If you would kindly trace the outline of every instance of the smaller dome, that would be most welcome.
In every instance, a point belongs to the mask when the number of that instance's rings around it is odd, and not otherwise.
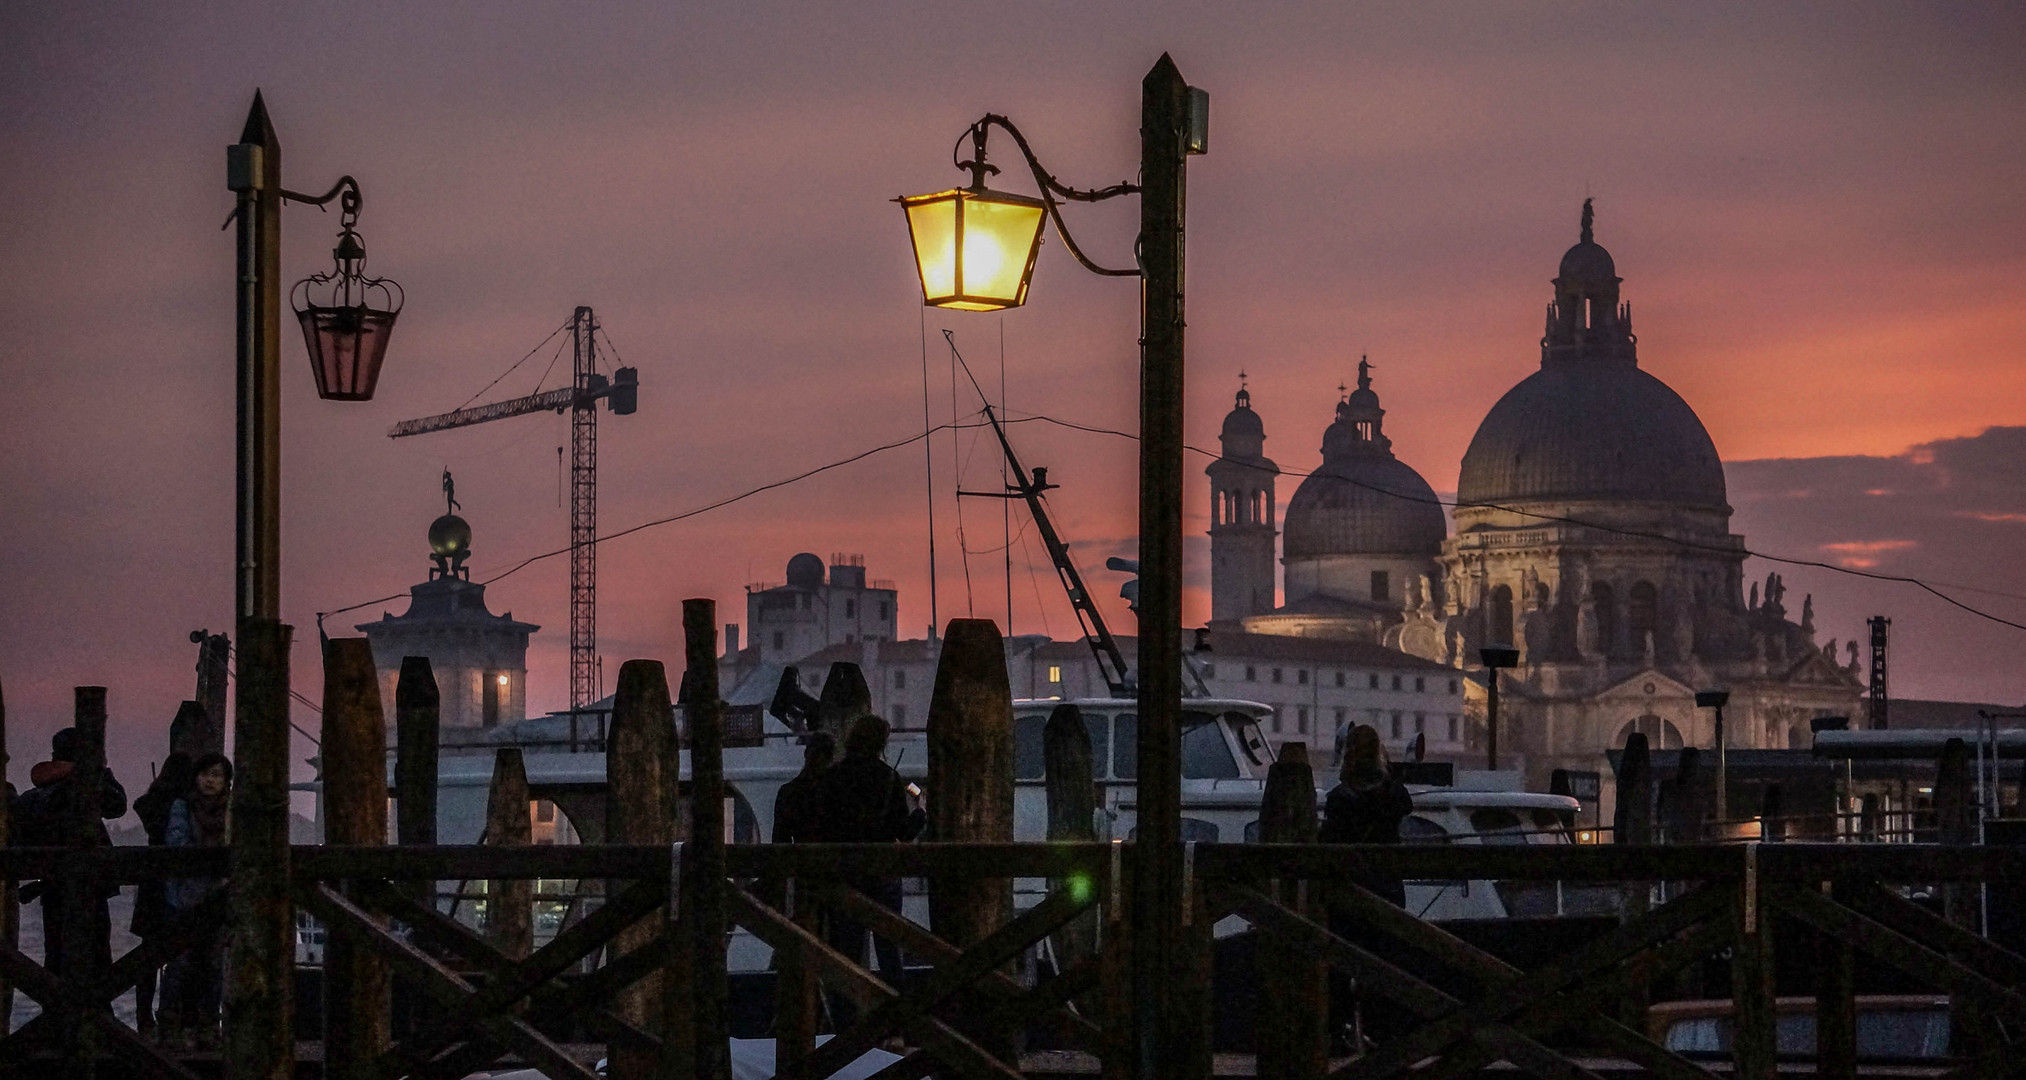
[[[812,590],[820,588],[824,584],[825,576],[825,565],[820,557],[812,553],[803,552],[793,556],[786,565],[786,582],[789,587]]]
[[[1240,458],[1257,456],[1262,453],[1265,436],[1262,418],[1252,408],[1248,390],[1241,389],[1237,392],[1234,407],[1224,418],[1220,434],[1220,443],[1225,457]]]
[[[1581,281],[1616,280],[1615,265],[1613,258],[1607,250],[1593,241],[1586,239],[1568,249],[1562,258],[1559,268],[1559,278],[1564,281]]]
[[[446,514],[434,520],[428,529],[428,538],[432,556],[443,558],[461,558],[469,554],[471,542],[471,528],[463,518],[454,514]]]

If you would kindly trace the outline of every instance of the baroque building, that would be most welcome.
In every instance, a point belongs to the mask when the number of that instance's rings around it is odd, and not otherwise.
[[[1521,664],[1502,678],[1501,743],[1520,754],[1530,786],[1545,786],[1551,769],[1604,769],[1604,751],[1643,731],[1654,748],[1711,745],[1713,717],[1692,703],[1697,689],[1729,689],[1726,742],[1735,747],[1806,746],[1811,718],[1853,713],[1862,694],[1855,668],[1816,643],[1810,602],[1793,619],[1778,575],[1746,585],[1744,538],[1731,532],[1723,463],[1694,409],[1639,364],[1631,314],[1611,254],[1594,241],[1592,207],[1585,201],[1579,242],[1563,255],[1547,310],[1539,368],[1507,392],[1483,419],[1465,454],[1458,479],[1453,537],[1426,481],[1392,454],[1367,364],[1324,439],[1324,463],[1291,498],[1283,525],[1284,607],[1239,620],[1247,632],[1369,640],[1455,668],[1478,670],[1478,648],[1510,643]],[[1481,715],[1482,675],[1472,676],[1473,706]]]

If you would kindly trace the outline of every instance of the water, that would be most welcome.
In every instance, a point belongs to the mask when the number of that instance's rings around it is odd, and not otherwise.
[[[134,900],[134,887],[128,886],[109,900],[112,930],[112,951],[115,958],[139,944],[139,939],[129,931]],[[39,964],[44,958],[41,902],[21,905],[19,949],[24,955]],[[14,993],[11,1030],[16,1030],[42,1012],[41,1007],[17,989]],[[134,992],[128,991],[115,1000],[113,1007],[116,1018],[130,1026],[136,1025],[137,1007]]]

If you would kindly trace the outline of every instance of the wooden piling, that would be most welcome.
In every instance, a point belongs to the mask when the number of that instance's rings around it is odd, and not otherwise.
[[[947,626],[931,698],[927,724],[927,802],[929,839],[941,842],[1009,842],[1013,836],[1013,729],[1010,686],[1000,632],[991,620],[952,619]],[[977,943],[1011,917],[1011,880],[941,877],[930,879],[930,922],[936,934],[961,948]]]
[[[856,716],[873,710],[872,696],[861,669],[857,663],[840,661],[831,663],[821,690],[816,725],[818,730],[829,732],[842,745],[848,723]]]
[[[1098,800],[1088,727],[1077,705],[1065,702],[1053,708],[1043,731],[1044,769],[1047,805],[1047,840],[1062,842],[1086,842],[1096,840],[1095,817]],[[1077,916],[1051,937],[1058,970],[1066,970],[1096,953],[1098,935],[1097,910],[1091,910]],[[1093,892],[1097,884],[1086,876],[1054,881],[1052,888]]]
[[[9,949],[17,949],[19,944],[19,916],[15,882],[10,878],[0,878],[0,944]],[[10,1033],[14,999],[14,987],[4,975],[0,975],[0,1037]],[[11,830],[10,804],[14,791],[12,783],[4,783],[4,792],[0,792],[0,851],[9,846]],[[7,746],[4,686],[0,686],[0,782],[6,781],[9,758]]]
[[[1633,732],[1628,735],[1616,769],[1613,826],[1613,844],[1646,845],[1654,842],[1653,799],[1653,777],[1648,739],[1643,733]],[[1627,960],[1627,968],[1639,974],[1630,980],[1615,1009],[1620,1022],[1642,1031],[1653,992],[1646,959],[1642,956]],[[1623,882],[1623,918],[1627,923],[1644,915],[1650,907],[1652,882],[1644,881]]]
[[[293,990],[294,958],[294,914],[290,890],[289,811],[289,658],[291,629],[275,620],[247,616],[239,621],[238,674],[235,702],[234,787],[231,808],[233,878],[228,907],[230,941],[225,991],[224,1072],[232,1080],[292,1080],[295,1069]]]
[[[440,694],[428,657],[408,656],[403,658],[396,686],[395,718],[397,749],[395,775],[397,827],[396,836],[398,844],[424,846],[436,844],[440,721]],[[436,882],[421,881],[397,883],[419,902],[434,906]]]
[[[520,747],[503,747],[495,751],[495,761],[488,794],[486,843],[493,846],[526,847],[532,843],[529,787],[522,751]],[[524,878],[491,879],[487,885],[486,937],[511,959],[525,959],[533,950],[532,906],[534,881]]]
[[[185,754],[194,762],[208,752],[203,746],[210,722],[203,706],[197,700],[185,700],[180,703],[178,711],[170,726],[170,752]]]
[[[686,870],[682,922],[688,924],[691,945],[690,998],[694,1027],[694,1077],[698,1080],[730,1080],[726,954],[726,869],[723,764],[723,705],[718,687],[716,606],[711,599],[687,599],[683,601],[686,677],[692,693],[686,707],[690,746],[693,835],[688,846],[692,862]],[[860,674],[856,685],[861,692],[865,684]]]
[[[1311,953],[1279,933],[1261,933],[1258,948],[1259,1019],[1256,1026],[1257,1071],[1262,1080],[1318,1080],[1327,1073],[1327,969]],[[1269,768],[1260,815],[1260,842],[1270,844],[1312,844],[1317,841],[1318,824],[1315,782],[1304,743],[1284,745],[1278,760]],[[1303,883],[1283,879],[1272,884],[1278,899],[1300,914],[1320,913],[1321,904],[1311,902]]]
[[[1742,1080],[1775,1080],[1776,1017],[1771,907],[1759,903],[1758,889],[1749,882],[1740,888],[1733,907],[1732,992],[1736,1013],[1732,1051],[1734,1075]]]
[[[75,770],[74,799],[66,831],[68,846],[77,851],[100,846],[106,716],[106,687],[80,686],[74,689]],[[65,872],[54,884],[62,899],[61,919],[62,963],[56,974],[71,986],[92,986],[106,974],[98,943],[106,940],[110,929],[101,922],[105,906],[100,882],[89,872]],[[71,1051],[72,1067],[87,1080],[97,1076],[97,1059],[103,1035],[79,1010],[65,1009],[59,1026],[64,1044]]]
[[[231,650],[229,637],[225,634],[209,634],[201,630],[192,634],[193,643],[200,645],[196,673],[195,700],[202,712],[202,724],[195,731],[193,760],[207,753],[223,753],[226,728],[227,685]]]
[[[679,777],[669,685],[661,662],[635,659],[621,666],[607,744],[606,843],[670,845],[676,838],[674,803]],[[693,1040],[669,1038],[677,1032],[663,1032],[665,1054],[675,1072],[658,1071],[655,1054],[635,1044],[615,1043],[610,1050],[610,1076],[615,1080],[643,1080],[670,1075],[686,1075],[693,1067]],[[613,996],[613,1012],[621,1019],[650,1031],[661,1027],[665,1019],[682,1011],[664,1009],[664,995],[678,992],[683,981],[666,969]],[[647,945],[661,933],[675,933],[664,908],[616,935],[606,957],[608,963]],[[606,882],[607,898],[614,897],[631,884],[626,878]]]
[[[387,840],[386,728],[371,647],[364,637],[330,639],[325,646],[320,757],[321,761],[326,845],[383,846]],[[324,952],[323,1039],[325,1069],[334,1077],[377,1057],[390,1043],[390,982],[387,961],[367,943],[345,933],[328,933]],[[347,884],[346,893],[356,896],[355,888]]]
[[[1816,992],[1817,1041],[1816,1076],[1822,1080],[1856,1080],[1856,1013],[1854,979],[1854,949],[1852,941],[1837,935],[1817,933]]]

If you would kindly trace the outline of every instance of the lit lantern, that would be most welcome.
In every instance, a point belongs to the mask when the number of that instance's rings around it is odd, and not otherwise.
[[[906,213],[926,305],[972,311],[988,311],[1020,306],[1025,302],[1047,212],[1046,202],[1036,199],[975,186],[898,199]]]
[[[299,281],[291,292],[291,302],[300,322],[319,397],[328,400],[363,401],[372,399],[391,331],[404,299],[400,287],[390,279],[364,277],[365,249],[355,229],[358,196],[350,188],[344,192],[342,231],[333,252],[334,270]]]

